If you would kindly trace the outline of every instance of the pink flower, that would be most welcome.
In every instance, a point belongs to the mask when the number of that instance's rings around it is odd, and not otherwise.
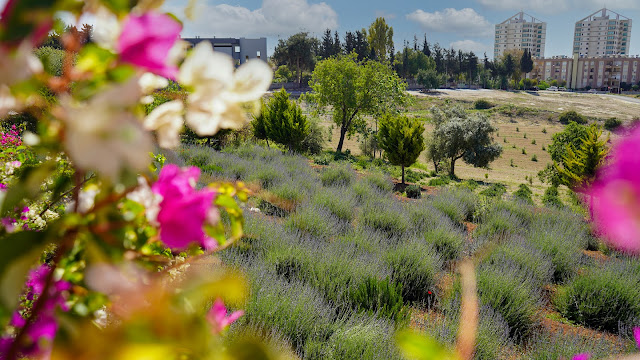
[[[590,354],[588,353],[583,353],[575,355],[572,358],[572,360],[589,360],[590,358]]]
[[[169,55],[170,51],[178,39],[181,29],[181,25],[175,20],[169,16],[164,14],[147,13],[142,15],[130,15],[125,21],[117,45],[117,50],[120,54],[122,61],[132,64],[155,74],[172,79],[176,78],[178,70],[177,65],[169,63]]]
[[[591,208],[593,219],[597,232],[613,245],[621,250],[636,253],[640,252],[640,155],[640,127],[636,127],[624,138],[613,147],[610,153],[610,163],[599,171],[597,179],[586,193],[592,196]]]
[[[47,358],[51,350],[51,345],[55,337],[58,326],[55,317],[55,310],[58,306],[64,311],[68,311],[69,307],[65,304],[66,298],[66,292],[71,288],[71,284],[62,280],[57,280],[52,283],[48,290],[48,295],[41,310],[33,320],[26,332],[26,337],[20,342],[19,354],[24,357],[35,356],[40,356],[40,358]],[[41,296],[51,269],[45,264],[42,265],[36,269],[31,271],[25,286],[27,290],[25,297],[29,300],[35,300]],[[19,328],[24,327],[27,323],[27,319],[23,318],[19,310],[16,310],[13,315],[10,324],[15,327]],[[0,340],[0,354],[6,353],[12,344],[14,339],[10,337],[5,337]]]
[[[228,311],[221,299],[217,299],[211,309],[207,315],[207,319],[210,323],[212,327],[212,333],[216,334],[220,334],[230,325],[243,315],[244,311],[241,310],[233,312],[229,315],[227,315]]]
[[[158,180],[152,187],[152,191],[161,196],[160,209],[157,216],[157,221],[160,225],[160,239],[168,246],[173,249],[183,249],[193,242],[201,244],[205,249],[210,250],[217,246],[215,240],[206,235],[203,228],[205,224],[214,222],[211,220],[217,218],[217,208],[212,206],[215,196],[215,192],[209,189],[195,190],[195,184],[200,174],[200,170],[195,167],[180,169],[177,165],[169,164],[161,170]]]
[[[634,340],[635,338],[636,344],[640,349],[640,327],[635,327],[633,330]]]

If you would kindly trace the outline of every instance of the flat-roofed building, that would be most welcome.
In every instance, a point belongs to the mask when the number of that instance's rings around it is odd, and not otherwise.
[[[534,78],[543,81],[556,80],[560,83],[566,80],[566,88],[581,89],[590,88],[617,91],[623,82],[631,85],[640,83],[640,57],[619,56],[581,57],[574,55],[574,58],[562,57],[556,57],[548,59],[534,59],[534,69],[529,75],[530,78]]]
[[[183,38],[183,40],[194,46],[200,42],[205,41],[210,42],[213,47],[214,51],[222,52],[231,56],[235,61],[237,65],[243,64],[250,59],[261,59],[267,62],[267,39],[265,38],[252,39],[242,38],[206,38],[197,37],[193,38]]]
[[[613,11],[604,8],[576,22],[575,27],[573,47],[573,54],[582,57],[591,57],[621,55],[628,55],[631,32],[632,20]]]
[[[546,22],[543,22],[528,14],[521,12],[499,24],[495,25],[494,59],[501,57],[505,51],[514,49],[521,50],[528,49],[534,58],[544,58],[546,35]]]

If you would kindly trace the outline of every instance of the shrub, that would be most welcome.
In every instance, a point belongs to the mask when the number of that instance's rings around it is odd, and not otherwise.
[[[557,207],[560,208],[564,206],[559,196],[558,187],[556,186],[551,186],[546,189],[542,198],[542,201],[545,206],[553,207]]]
[[[406,181],[414,183],[418,182],[424,178],[428,177],[428,174],[423,172],[415,171],[412,170],[407,168],[405,176],[406,177]]]
[[[421,197],[421,190],[420,186],[416,185],[410,185],[405,189],[407,197],[409,198],[418,199]]]
[[[629,270],[629,265],[621,262],[615,262],[600,269],[593,269],[570,280],[566,287],[560,290],[554,299],[554,303],[563,316],[573,321],[596,329],[617,332],[620,324],[636,319],[640,317],[640,280],[637,274]]]
[[[554,268],[552,261],[545,253],[523,240],[517,240],[515,241],[509,241],[494,248],[488,256],[483,261],[483,263],[513,269],[519,273],[530,278],[537,289],[540,289],[551,282],[553,278]]]
[[[448,185],[450,182],[451,181],[449,176],[444,175],[436,178],[430,179],[428,183],[428,186],[439,186]]]
[[[310,359],[325,359],[329,360],[352,359],[378,359],[382,360],[391,359],[402,359],[396,348],[392,335],[393,331],[392,326],[381,319],[374,319],[355,315],[351,321],[337,329],[326,342],[317,342],[318,350],[314,355],[305,349],[305,358]]]
[[[572,331],[567,333],[561,330],[560,331],[548,334],[540,334],[534,337],[529,346],[530,351],[527,354],[527,359],[536,360],[546,360],[569,359],[579,353],[589,353],[593,359],[618,358],[622,358],[621,349],[613,342],[604,336],[590,336],[578,335]]]
[[[299,207],[294,214],[290,215],[287,222],[288,226],[293,229],[297,229],[314,236],[323,238],[332,236],[339,232],[341,228],[338,218],[326,210],[316,206],[306,206],[302,207]]]
[[[538,161],[537,155],[535,154],[534,154],[531,159],[531,161],[536,162]]]
[[[316,119],[311,119],[308,123],[308,133],[305,137],[300,144],[300,150],[305,153],[313,155],[321,153],[325,144],[325,139],[326,135],[324,129],[319,125],[319,121]]]
[[[321,181],[324,186],[347,186],[351,184],[355,178],[355,174],[351,168],[347,165],[340,165],[328,168],[325,168],[322,172],[320,176]]]
[[[340,219],[349,222],[355,217],[355,210],[356,204],[354,195],[349,190],[344,188],[343,189],[337,188],[339,189],[324,189],[316,193],[312,201],[313,203],[326,209]]]
[[[474,102],[474,108],[477,110],[483,110],[492,108],[494,105],[487,100],[483,99],[479,99]]]
[[[408,317],[408,313],[404,307],[402,295],[402,286],[393,282],[388,279],[378,279],[369,277],[364,280],[350,296],[352,302],[356,310],[363,311],[370,314],[375,314],[392,320],[399,324],[405,321]]]
[[[485,266],[480,267],[477,272],[477,279],[479,298],[482,303],[490,306],[500,313],[510,328],[510,332],[511,336],[517,339],[525,338],[530,335],[535,323],[535,319],[538,303],[539,305],[539,297],[534,290],[530,278],[517,272],[512,269],[500,269],[493,266]]]
[[[48,74],[52,76],[61,76],[64,63],[65,62],[66,52],[62,50],[47,46],[43,46],[34,50],[34,55],[42,62],[44,70]]]
[[[503,184],[499,183],[495,183],[491,185],[491,186],[484,190],[480,192],[480,194],[485,196],[492,197],[502,197],[502,196],[506,191],[506,186]]]
[[[513,194],[514,198],[521,200],[529,204],[533,204],[532,195],[533,194],[529,187],[525,184],[520,184],[518,188]]]
[[[571,123],[569,122],[574,122],[578,124],[586,124],[587,122],[587,118],[573,110],[569,110],[564,112],[559,116],[559,119],[560,123],[565,124],[565,125]]]
[[[382,231],[391,235],[401,235],[406,231],[409,225],[407,220],[404,215],[398,207],[383,203],[378,201],[375,205],[371,200],[364,207],[362,213],[363,220],[364,225],[368,226],[376,230]]]
[[[425,232],[424,236],[426,243],[430,244],[441,255],[444,260],[454,260],[459,258],[462,252],[465,242],[464,234],[461,233],[445,226],[439,226]]]
[[[614,117],[613,118],[609,118],[605,120],[604,124],[604,128],[607,130],[612,131],[616,129],[622,125],[622,121]]]
[[[430,200],[431,205],[445,214],[455,223],[461,223],[466,220],[471,222],[477,200],[477,196],[470,190],[462,188],[455,188],[440,192]]]
[[[412,238],[410,241],[401,243],[397,246],[392,247],[386,255],[386,262],[392,271],[392,278],[395,283],[401,284],[402,288],[402,296],[404,300],[411,302],[420,302],[428,304],[433,304],[437,276],[442,266],[440,258],[434,250],[421,241]]]
[[[321,155],[314,156],[313,159],[314,163],[320,165],[329,165],[333,160],[333,156],[329,154],[319,154]]]
[[[391,178],[387,175],[378,170],[374,172],[370,172],[364,177],[364,181],[368,183],[371,186],[379,191],[387,193],[387,192],[391,192],[393,188],[393,184]]]

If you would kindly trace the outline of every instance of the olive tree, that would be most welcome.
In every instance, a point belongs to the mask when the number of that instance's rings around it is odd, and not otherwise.
[[[423,138],[424,126],[418,119],[410,119],[405,116],[399,116],[385,115],[380,122],[380,127],[378,135],[379,146],[385,151],[385,154],[390,163],[397,166],[401,166],[402,170],[402,184],[405,185],[405,167],[410,166],[415,163],[420,154],[425,149],[424,136]]]
[[[387,65],[374,61],[358,62],[354,53],[336,58],[327,59],[318,63],[312,74],[310,85],[313,91],[305,96],[306,100],[315,111],[320,113],[329,112],[334,122],[340,128],[340,136],[336,151],[342,153],[345,135],[354,133],[357,128],[364,128],[366,124],[365,116],[397,111],[409,101],[409,96],[405,93],[406,83]]]
[[[486,167],[501,155],[502,147],[493,141],[493,134],[496,130],[491,124],[486,114],[477,113],[470,115],[463,108],[455,107],[442,109],[433,107],[432,111],[435,128],[432,134],[429,146],[430,150],[428,155],[435,163],[444,160],[449,162],[449,175],[455,178],[455,164],[457,160],[461,159],[466,163],[475,167]]]

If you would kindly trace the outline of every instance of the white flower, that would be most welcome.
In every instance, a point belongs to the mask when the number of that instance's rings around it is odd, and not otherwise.
[[[25,144],[29,146],[35,146],[39,144],[40,140],[39,136],[29,131],[25,131],[23,134],[22,139],[24,143]]]
[[[143,94],[150,94],[156,90],[164,88],[168,86],[170,82],[165,78],[152,73],[146,72],[141,75],[138,82],[140,87]]]
[[[27,41],[25,41],[15,50],[0,48],[0,84],[11,85],[29,78],[35,73],[39,73],[43,71],[43,66],[39,59],[33,54],[31,44]]]
[[[60,100],[64,113],[63,119],[66,125],[65,132],[65,145],[72,160],[82,169],[95,169],[114,180],[118,177],[124,168],[134,171],[143,170],[150,163],[149,153],[153,149],[151,135],[143,129],[138,119],[128,108],[138,102],[140,97],[140,91],[136,78],[125,84],[117,86],[98,95],[85,103],[77,103],[66,97]]]
[[[147,181],[144,177],[138,176],[138,182],[139,186],[132,192],[127,195],[127,199],[137,202],[145,207],[145,215],[149,223],[155,226],[159,226],[157,220],[157,216],[160,210],[160,204],[163,198],[162,196],[153,192],[150,187]]]
[[[183,118],[182,116],[184,109],[182,101],[178,100],[174,100],[163,104],[154,109],[146,118],[144,122],[144,127],[148,130],[156,130],[159,146],[165,148],[176,148],[180,143],[179,135],[182,128]]]
[[[94,187],[89,187],[82,190],[78,195],[78,201],[77,212],[81,213],[85,213],[92,209],[95,203],[95,198],[99,191],[99,189]],[[70,201],[67,205],[65,209],[66,212],[70,212],[74,209],[75,205],[75,201]]]
[[[116,45],[122,29],[117,17],[109,10],[101,6],[99,6],[95,12],[95,23],[92,34],[92,40],[100,46],[108,50],[115,51]]]
[[[181,83],[192,88],[194,92],[189,96],[186,118],[187,124],[197,133],[202,136],[214,135],[220,128],[240,128],[246,123],[247,118],[241,104],[257,100],[264,94],[272,80],[272,70],[265,62],[256,59],[251,60],[241,66],[235,72],[232,58],[227,55],[213,51],[210,42],[200,42],[181,66],[178,77]]]
[[[102,308],[95,311],[94,314],[94,319],[93,321],[99,328],[104,329],[108,324],[108,314],[106,310],[106,306],[103,306]]]

